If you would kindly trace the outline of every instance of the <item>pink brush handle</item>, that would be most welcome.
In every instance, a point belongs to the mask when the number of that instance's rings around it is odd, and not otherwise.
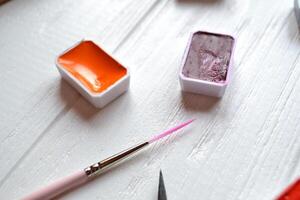
[[[70,189],[80,185],[84,183],[89,179],[83,170],[78,172],[77,172],[67,177],[61,179],[49,185],[34,192],[23,198],[21,199],[24,200],[45,200],[53,198],[58,195]]]

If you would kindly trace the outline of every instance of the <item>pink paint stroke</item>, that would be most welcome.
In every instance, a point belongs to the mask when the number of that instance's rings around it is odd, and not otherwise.
[[[193,119],[189,120],[185,122],[170,129],[165,131],[160,134],[155,136],[148,141],[150,143],[152,143],[163,138],[184,127],[193,122],[196,119]]]

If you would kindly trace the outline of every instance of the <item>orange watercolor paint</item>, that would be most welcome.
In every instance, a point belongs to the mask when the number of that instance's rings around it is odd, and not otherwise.
[[[67,52],[60,56],[59,56],[57,61],[59,65],[66,69],[70,73],[77,79],[87,88],[94,93],[100,93],[107,89],[127,74],[127,69],[125,68],[92,41],[83,41],[72,49],[68,50]]]

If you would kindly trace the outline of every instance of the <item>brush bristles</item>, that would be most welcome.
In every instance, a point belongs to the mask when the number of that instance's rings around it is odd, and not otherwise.
[[[152,143],[165,137],[184,127],[193,122],[196,119],[193,119],[189,120],[185,122],[170,129],[165,131],[160,134],[155,136],[148,141],[150,143]]]

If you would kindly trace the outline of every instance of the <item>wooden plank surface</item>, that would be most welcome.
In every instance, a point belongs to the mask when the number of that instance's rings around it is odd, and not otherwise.
[[[193,126],[155,145],[143,153],[81,188],[65,195],[61,199],[156,199],[159,169],[163,171],[167,192],[170,199],[271,199],[300,174],[300,134],[300,104],[300,60],[300,40],[291,1],[269,0],[262,1],[212,0],[149,0],[145,1],[129,0],[125,1],[95,0],[77,2],[69,0],[58,1],[34,0],[13,0],[0,6],[0,65],[1,69],[0,100],[0,197],[7,199],[17,199],[37,188],[131,145],[185,119],[196,117],[197,121]],[[54,64],[55,57],[66,48],[82,38],[92,38],[128,66],[131,72],[131,86],[128,92],[101,110],[95,109],[66,83],[61,80]],[[236,35],[237,40],[232,81],[223,98],[219,99],[198,95],[182,93],[178,81],[178,71],[185,46],[190,32],[196,30],[206,30]]]

